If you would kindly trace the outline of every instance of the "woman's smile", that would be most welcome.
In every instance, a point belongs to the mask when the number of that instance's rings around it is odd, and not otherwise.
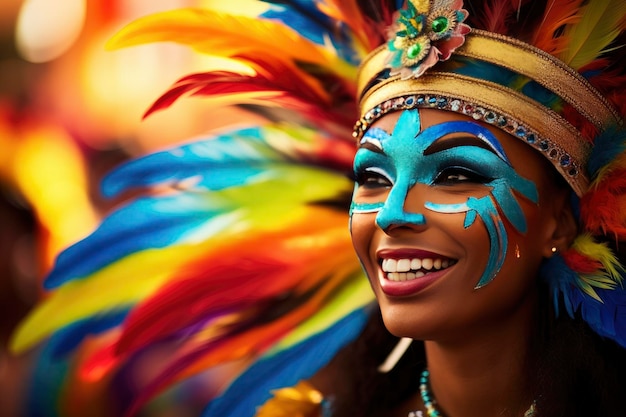
[[[407,296],[419,292],[444,275],[450,267],[456,264],[457,260],[440,254],[424,250],[404,248],[405,249],[383,249],[377,252],[378,264],[380,268],[379,280],[382,291],[389,296]]]

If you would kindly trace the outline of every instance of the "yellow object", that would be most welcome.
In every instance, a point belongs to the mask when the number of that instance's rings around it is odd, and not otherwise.
[[[321,406],[324,396],[306,381],[301,381],[293,387],[283,388],[273,392],[274,396],[259,408],[255,417],[317,417],[321,416]]]

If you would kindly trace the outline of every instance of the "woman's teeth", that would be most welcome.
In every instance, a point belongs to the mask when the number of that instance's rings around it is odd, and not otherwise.
[[[419,278],[431,271],[436,270],[441,270],[447,268],[456,262],[450,259],[434,258],[436,259],[426,258],[421,259],[417,258],[411,259],[384,259],[382,262],[382,269],[385,274],[387,279],[394,281],[405,281]]]

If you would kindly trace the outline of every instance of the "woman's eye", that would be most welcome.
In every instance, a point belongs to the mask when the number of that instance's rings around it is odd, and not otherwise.
[[[365,171],[358,174],[356,180],[359,186],[370,188],[374,188],[389,187],[392,185],[389,179],[382,175],[378,173],[369,171]]]
[[[491,181],[491,179],[481,174],[475,172],[467,168],[453,167],[445,169],[439,173],[435,180],[435,184],[446,185],[451,185],[461,183],[476,183],[483,184]]]

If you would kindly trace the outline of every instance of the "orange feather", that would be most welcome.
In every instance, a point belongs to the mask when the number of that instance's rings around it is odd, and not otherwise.
[[[579,13],[583,0],[553,0],[546,8],[543,18],[539,26],[534,32],[534,36],[531,42],[536,47],[553,55],[561,52],[567,45],[567,39],[564,37],[554,37],[555,33],[560,30],[566,25],[578,22],[581,19]]]
[[[210,55],[228,57],[263,55],[268,60],[307,62],[327,66],[332,55],[281,23],[247,16],[236,16],[225,13],[202,9],[187,8],[158,13],[138,19],[125,27],[109,40],[106,47],[113,49],[163,41],[174,42],[189,46],[200,52]]]

